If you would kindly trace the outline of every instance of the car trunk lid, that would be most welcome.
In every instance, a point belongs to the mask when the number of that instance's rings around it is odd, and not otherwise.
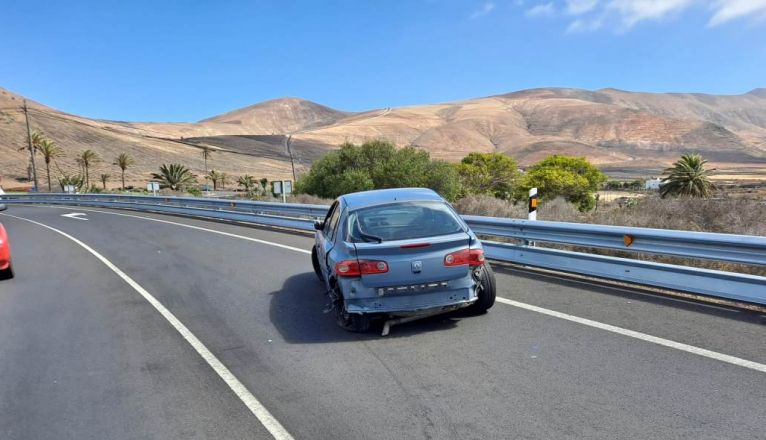
[[[444,259],[447,254],[468,248],[470,243],[470,238],[468,234],[462,231],[454,234],[418,239],[386,241],[380,243],[374,242],[354,243],[358,260],[374,260],[385,261],[388,265],[388,272],[380,274],[362,275],[361,279],[364,286],[373,288],[441,282],[463,277],[468,274],[469,269],[468,265],[448,267],[444,265]]]

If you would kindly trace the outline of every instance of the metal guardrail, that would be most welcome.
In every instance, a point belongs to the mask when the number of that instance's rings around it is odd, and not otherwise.
[[[534,242],[603,249],[762,266],[766,266],[766,237],[599,225],[469,216],[463,216],[470,227],[482,237],[518,240],[522,243]],[[639,259],[621,258],[518,244],[483,240],[488,258],[524,265],[712,296],[766,305],[766,277],[645,261]],[[324,217],[329,207],[324,205],[290,204],[205,198],[98,194],[71,195],[67,194],[2,195],[2,203],[34,203],[128,209],[250,223],[312,231],[314,219]]]

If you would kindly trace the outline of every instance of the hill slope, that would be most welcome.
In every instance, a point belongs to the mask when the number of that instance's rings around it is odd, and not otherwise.
[[[139,160],[128,176],[137,183],[143,183],[160,162],[181,162],[202,173],[201,145],[217,149],[209,166],[233,174],[247,173],[270,178],[289,178],[291,174],[285,139],[292,135],[292,147],[299,171],[326,152],[346,141],[358,143],[377,138],[387,139],[401,146],[416,145],[430,151],[434,157],[456,161],[472,151],[497,151],[513,155],[524,165],[554,153],[584,155],[611,173],[655,174],[685,152],[702,152],[718,167],[766,169],[766,89],[757,89],[743,95],[669,94],[636,93],[610,89],[594,91],[559,88],[543,88],[463,101],[352,113],[335,110],[312,102],[294,98],[271,100],[191,123],[116,122],[90,119],[64,113],[30,101],[32,126],[45,132],[67,151],[67,156],[57,161],[64,170],[75,170],[74,155],[87,148],[95,150],[109,161],[120,152],[125,151]],[[20,107],[21,97],[0,88],[0,175],[17,179],[26,175],[27,154],[16,150],[25,143],[26,132]],[[116,176],[118,170],[105,161],[99,168]]]
[[[40,130],[64,149],[65,155],[50,165],[54,187],[60,171],[77,174],[76,156],[86,149],[92,149],[100,155],[102,161],[96,164],[90,172],[91,176],[97,176],[103,173],[110,174],[111,187],[118,184],[120,169],[111,164],[115,157],[123,152],[130,154],[137,162],[126,172],[127,184],[143,186],[160,163],[181,163],[189,167],[197,174],[204,174],[204,163],[201,150],[202,143],[189,142],[177,136],[151,124],[137,124],[89,119],[61,112],[32,101],[28,101],[31,130]],[[7,188],[25,184],[29,159],[28,149],[18,150],[27,145],[27,135],[21,97],[0,88],[0,180],[0,184]],[[281,141],[273,141],[268,148],[270,154],[264,155],[262,149],[230,151],[223,146],[210,145],[214,151],[208,166],[234,175],[247,173],[258,177],[279,178],[292,178],[288,154]],[[215,135],[229,132],[223,129],[217,129],[215,123],[210,127],[199,127],[194,124],[173,124],[184,128],[188,127],[193,134],[200,135],[210,133]],[[44,186],[45,169],[43,160],[38,154],[37,163],[41,186]],[[91,177],[93,183],[98,182],[98,177]]]

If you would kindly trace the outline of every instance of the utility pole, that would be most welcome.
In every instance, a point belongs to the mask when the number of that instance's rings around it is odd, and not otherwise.
[[[285,143],[290,158],[292,171],[293,178],[293,182],[297,182],[293,156],[291,149],[291,139],[292,135],[288,135],[285,139]]]
[[[28,136],[28,145],[32,167],[32,174],[34,183],[34,187],[35,191],[39,190],[38,180],[36,171],[35,158],[35,154],[34,147],[32,143],[32,139],[27,106],[25,99],[23,102],[23,108],[25,116],[26,121],[26,125]]]

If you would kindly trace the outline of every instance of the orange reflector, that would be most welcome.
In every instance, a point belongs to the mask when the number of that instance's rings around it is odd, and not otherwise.
[[[634,240],[634,237],[630,235],[626,234],[625,234],[623,238],[624,243],[627,247],[631,246]]]
[[[530,206],[532,209],[536,209],[538,204],[538,199],[536,198],[532,198],[530,201]]]

